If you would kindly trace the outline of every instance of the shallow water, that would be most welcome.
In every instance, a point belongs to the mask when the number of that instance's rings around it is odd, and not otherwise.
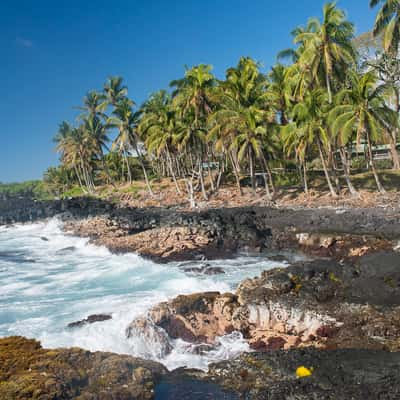
[[[47,222],[0,228],[0,336],[21,335],[39,339],[44,347],[64,347],[77,346],[91,350],[111,351],[149,358],[163,362],[170,369],[182,366],[205,368],[209,362],[229,358],[249,348],[238,332],[220,338],[218,347],[206,355],[195,355],[190,352],[190,345],[180,340],[173,341],[174,349],[166,358],[160,358],[159,349],[152,343],[147,343],[137,338],[126,339],[125,329],[134,318],[144,315],[151,306],[178,295],[204,291],[232,291],[243,278],[256,276],[263,270],[286,264],[269,261],[265,256],[241,256],[235,259],[208,262],[212,266],[222,266],[226,273],[212,276],[200,276],[183,272],[181,263],[170,263],[162,266],[133,254],[119,255],[111,254],[107,249],[89,244],[87,239],[64,235],[60,228],[60,222],[54,219]],[[68,323],[99,313],[111,313],[113,319],[73,329],[66,329]],[[190,266],[204,264],[191,262]]]

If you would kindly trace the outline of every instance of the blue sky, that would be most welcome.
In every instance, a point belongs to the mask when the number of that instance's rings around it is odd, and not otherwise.
[[[40,178],[45,168],[58,163],[52,140],[59,122],[65,119],[73,122],[76,115],[75,106],[79,105],[87,90],[101,88],[106,78],[111,75],[122,75],[129,88],[129,95],[140,104],[150,93],[161,88],[167,88],[170,81],[182,76],[185,67],[203,63],[213,64],[216,76],[223,78],[225,69],[236,64],[240,56],[250,56],[263,63],[266,68],[274,63],[277,52],[291,46],[290,30],[303,23],[311,16],[319,16],[324,1],[316,0],[198,0],[115,0],[111,1],[55,0],[2,0],[0,8],[0,94],[2,99],[0,110],[0,181],[6,182]],[[337,3],[345,9],[360,33],[371,29],[376,11],[369,10],[367,0],[342,0]]]

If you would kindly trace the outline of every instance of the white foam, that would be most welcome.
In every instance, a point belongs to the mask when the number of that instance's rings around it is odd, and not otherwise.
[[[184,273],[177,263],[159,265],[134,254],[118,255],[111,254],[106,248],[89,244],[87,239],[64,234],[61,229],[61,222],[55,218],[47,222],[19,225],[0,228],[0,336],[19,335],[38,338],[46,348],[78,346],[91,350],[110,351],[151,358],[161,361],[170,368],[184,366],[206,368],[208,363],[233,356],[248,349],[246,342],[236,333],[220,338],[218,346],[213,350],[203,355],[193,354],[191,345],[179,340],[173,342],[174,349],[166,358],[160,359],[160,351],[151,343],[146,343],[138,338],[126,339],[125,329],[133,319],[145,315],[150,308],[156,304],[178,295],[206,291],[231,291],[244,278],[257,275],[262,271],[278,264],[259,257],[241,257],[235,260],[213,261],[210,265],[225,267],[226,274],[211,276],[198,276]],[[86,318],[89,314],[111,313],[113,319],[73,329],[66,329],[68,323]]]

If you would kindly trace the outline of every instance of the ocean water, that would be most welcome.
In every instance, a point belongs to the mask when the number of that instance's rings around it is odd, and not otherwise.
[[[185,366],[206,369],[210,362],[230,358],[250,349],[238,332],[220,338],[216,348],[204,355],[193,354],[192,346],[181,340],[172,341],[173,351],[164,357],[156,344],[134,337],[127,339],[125,331],[130,322],[136,318],[142,316],[154,305],[178,295],[206,291],[233,291],[242,279],[259,275],[261,271],[286,264],[268,260],[265,256],[242,255],[232,260],[219,260],[208,262],[213,266],[223,267],[226,273],[212,276],[196,275],[183,271],[182,264],[172,263],[161,265],[133,254],[113,255],[105,248],[89,244],[88,239],[65,235],[61,229],[61,223],[56,219],[45,222],[7,227],[0,227],[0,336],[21,335],[40,340],[43,346],[51,348],[77,346],[93,351],[97,350],[114,352],[144,357],[162,362],[170,369]],[[112,319],[72,329],[67,328],[68,323],[83,319],[92,314],[112,314]]]

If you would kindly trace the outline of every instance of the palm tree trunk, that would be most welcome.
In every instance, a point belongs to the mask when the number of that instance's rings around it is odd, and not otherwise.
[[[320,141],[321,140],[317,139],[317,143],[319,151],[320,157],[322,164],[324,172],[328,185],[330,192],[333,197],[337,197],[337,195],[333,187],[328,171],[325,159],[323,153]]]
[[[80,186],[83,192],[86,194],[87,192],[82,183],[82,182],[78,169],[76,165],[74,165],[74,170],[78,180]]]
[[[261,165],[263,165],[264,166],[263,171],[264,184],[267,198],[270,199],[272,198],[270,190],[268,181],[270,180],[268,179],[267,178],[267,173],[265,169],[266,165],[266,161],[264,157],[262,155],[259,160]]]
[[[172,161],[168,147],[166,148],[167,158],[168,162],[170,171],[175,185],[176,186],[176,190],[178,194],[181,194],[181,191],[178,184],[174,170],[172,163]]]
[[[400,168],[400,162],[399,155],[397,151],[397,145],[396,140],[397,142],[397,136],[396,132],[392,132],[394,133],[389,133],[390,150],[393,164],[393,169],[395,170],[399,170]],[[397,131],[398,127],[394,129]]]
[[[136,140],[134,144],[136,154],[137,154],[139,161],[143,171],[146,184],[150,196],[153,196],[154,194],[150,185],[150,184],[145,166],[143,160],[141,153],[137,145]]]
[[[304,162],[302,163],[303,175],[304,191],[307,195],[309,192],[308,187],[307,172],[306,161],[302,161]]]
[[[105,156],[102,148],[100,144],[98,144],[100,155],[101,160],[103,168],[106,174],[108,181],[111,185],[115,187],[115,183],[112,177],[111,176],[109,169],[106,162],[105,161]]]
[[[331,85],[329,75],[329,73],[326,69],[325,74],[326,83],[328,95],[328,101],[330,105],[332,102],[332,96]]]
[[[350,178],[350,173],[349,164],[347,159],[346,150],[342,147],[341,146],[339,150],[340,154],[342,163],[345,177],[346,183],[352,196],[358,196],[358,192],[357,191],[353,185]]]
[[[397,151],[397,142],[399,134],[399,128],[396,126],[393,130],[389,136],[390,136],[390,147],[392,156],[393,164],[393,169],[398,170],[400,169],[400,164],[399,155]],[[397,113],[398,116],[400,112],[400,92],[398,87],[396,85],[395,90],[395,109]]]
[[[369,133],[368,130],[366,132],[368,148],[368,152],[370,164],[376,183],[378,189],[380,193],[384,194],[386,191],[381,183],[375,167],[375,164],[373,159],[372,146]]]
[[[331,167],[333,178],[335,183],[336,189],[336,193],[339,195],[341,191],[341,189],[339,177],[337,164],[334,152],[332,149],[331,143],[329,146],[329,156],[331,161],[332,169]]]
[[[236,167],[232,154],[229,150],[228,152],[229,156],[232,166],[233,171],[235,176],[236,182],[236,183],[240,196],[243,196],[243,191],[241,187],[239,174]]]
[[[132,178],[131,169],[129,164],[129,160],[125,150],[124,148],[123,152],[123,156],[127,169],[127,173],[128,181],[131,186],[132,183]]]
[[[207,169],[211,187],[211,191],[214,192],[215,190],[214,182],[211,170],[211,165],[210,158],[208,152],[207,153],[207,159],[208,167]]]
[[[202,161],[200,158],[199,165],[199,176],[201,187],[202,193],[204,200],[208,201],[208,197],[205,188],[204,182],[203,171]]]
[[[216,182],[216,191],[218,191],[220,187],[222,179],[222,177],[224,173],[224,166],[225,166],[224,162],[219,162],[219,169],[218,176]]]
[[[253,161],[254,163],[252,151],[250,145],[249,147],[248,153],[249,161],[250,174],[252,190],[255,192],[256,190],[255,177],[254,172],[254,168]]]
[[[268,175],[270,184],[271,184],[271,188],[273,193],[275,193],[275,186],[274,184],[272,172],[269,166],[268,162],[263,154],[262,156],[264,161],[266,171]]]
[[[185,181],[188,194],[188,197],[191,209],[196,207],[195,197],[194,199],[193,180],[193,176],[192,176],[189,178],[185,177]]]

